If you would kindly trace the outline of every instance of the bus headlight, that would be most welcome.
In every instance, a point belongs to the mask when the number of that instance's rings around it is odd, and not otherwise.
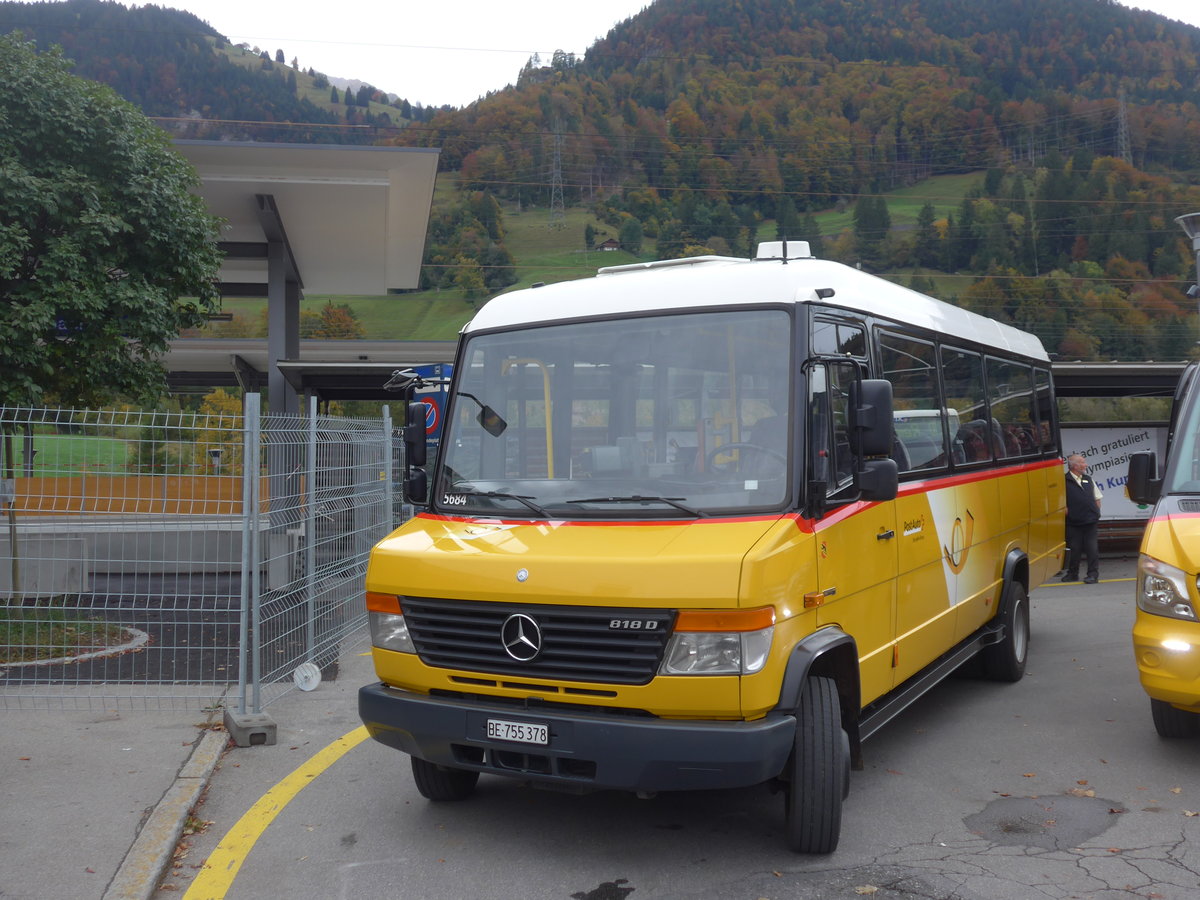
[[[1186,573],[1179,569],[1142,553],[1139,558],[1136,600],[1138,607],[1147,613],[1196,622],[1197,615],[1189,594]]]
[[[386,613],[372,612],[368,615],[372,645],[378,648],[407,653],[415,653],[415,648],[410,636],[404,616]]]
[[[772,626],[758,631],[714,633],[706,632],[675,633],[669,643],[658,674],[669,675],[739,675],[752,674],[761,670],[766,662],[772,642],[774,628]]]
[[[746,610],[712,611],[680,611],[675,624],[675,630],[668,645],[658,672],[663,675],[746,675],[760,671],[767,661],[773,637],[775,614],[772,606]]]
[[[398,596],[369,591],[366,594],[366,604],[369,614],[369,627],[372,646],[397,652],[415,653],[415,647],[408,630]]]

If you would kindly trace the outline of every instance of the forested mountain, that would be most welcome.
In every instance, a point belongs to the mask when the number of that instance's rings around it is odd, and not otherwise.
[[[514,88],[405,130],[394,141],[442,147],[442,165],[460,171],[463,186],[517,204],[586,203],[612,228],[657,241],[656,255],[669,257],[708,251],[747,254],[755,240],[782,236],[822,240],[824,254],[885,273],[914,270],[987,276],[953,292],[960,302],[1040,333],[1049,348],[1072,356],[1173,357],[1190,353],[1196,332],[1193,308],[1182,291],[1194,277],[1189,246],[1171,219],[1200,205],[1200,193],[1189,187],[1200,175],[1200,30],[1105,0],[658,0],[593,45],[583,59],[557,53],[547,66],[532,60]],[[948,210],[923,209],[914,225],[892,227],[883,194],[936,175],[979,171],[978,187]],[[819,234],[822,213],[850,208],[854,228],[837,236]]]
[[[810,239],[821,253],[904,281],[1039,333],[1049,349],[1074,357],[1175,358],[1194,352],[1195,308],[1184,292],[1195,276],[1190,246],[1171,220],[1200,206],[1200,29],[1102,0],[656,0],[596,42],[582,59],[563,52],[529,62],[514,85],[461,109],[417,110],[368,85],[344,92],[279,49],[236,48],[191,14],[150,6],[132,9],[102,0],[71,0],[61,3],[0,3],[0,32],[20,30],[40,45],[61,44],[81,75],[110,83],[179,135],[258,140],[372,141],[440,147],[442,167],[456,174],[463,193],[434,210],[422,284],[484,298],[519,279],[505,242],[505,215],[535,207],[578,206],[634,254],[749,253],[757,239]],[[950,197],[930,196],[918,215],[899,212],[893,194],[956,173],[972,173],[973,188]],[[596,232],[563,235],[564,252],[589,246]]]
[[[108,84],[180,137],[333,143],[376,141],[378,131],[360,126],[395,127],[424,114],[402,100],[393,102],[369,84],[346,92],[335,89],[324,74],[287,63],[281,47],[257,52],[231,45],[227,39],[191,13],[150,5],[133,8],[104,0],[68,0],[64,2],[0,2],[0,33],[19,31],[42,50],[57,44],[75,64],[75,74]]]
[[[1068,155],[1078,149],[1121,157],[1150,171],[1185,171],[1200,168],[1200,30],[1105,0],[705,0],[659,0],[596,43],[582,60],[558,55],[549,66],[527,67],[517,87],[450,114],[399,139],[442,146],[444,165],[481,181],[510,181],[503,193],[530,191],[520,176],[548,169],[545,133],[561,133],[567,199],[633,178],[657,188],[693,187],[739,193],[784,191],[819,206],[841,195],[907,183],[941,172],[1036,161],[1052,148]],[[1122,145],[1122,107],[1128,140]]]

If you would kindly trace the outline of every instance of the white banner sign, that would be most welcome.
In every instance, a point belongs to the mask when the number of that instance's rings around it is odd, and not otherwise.
[[[1104,494],[1102,505],[1102,519],[1147,519],[1152,507],[1135,504],[1128,498],[1125,489],[1128,471],[1128,460],[1131,453],[1149,450],[1157,451],[1160,474],[1165,460],[1167,425],[1136,425],[1106,424],[1094,426],[1062,427],[1061,432],[1064,456],[1079,453],[1086,459],[1091,474]]]

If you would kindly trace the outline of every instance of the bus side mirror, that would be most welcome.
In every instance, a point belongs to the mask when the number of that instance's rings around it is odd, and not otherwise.
[[[862,500],[881,502],[893,500],[896,496],[898,489],[898,466],[894,459],[887,458],[875,458],[864,461],[861,468],[855,475],[855,485]]]
[[[1129,497],[1134,503],[1149,505],[1153,504],[1160,498],[1162,487],[1162,480],[1157,477],[1157,459],[1155,451],[1143,451],[1130,454],[1126,486]]]
[[[422,469],[413,469],[406,474],[404,482],[404,492],[406,500],[413,505],[422,505],[426,503],[428,489],[426,472]]]
[[[852,420],[850,424],[856,435],[857,451],[864,457],[888,456],[892,453],[893,439],[893,413],[892,386],[889,381],[882,379],[864,379],[851,385],[850,409]]]
[[[428,486],[427,477],[423,467],[427,462],[426,414],[426,404],[419,402],[407,402],[405,409],[406,414],[402,434],[404,449],[403,493],[406,501],[414,505],[422,505],[427,501]]]
[[[425,422],[426,414],[426,404],[418,402],[407,404],[405,425],[403,432],[405,451],[406,466],[425,466],[427,459],[427,447]]]

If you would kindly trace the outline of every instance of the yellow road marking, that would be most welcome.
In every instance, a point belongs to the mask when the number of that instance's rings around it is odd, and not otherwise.
[[[1072,582],[1060,582],[1058,579],[1045,582],[1038,586],[1040,588],[1044,587],[1067,586],[1078,584],[1083,584],[1082,579]],[[1136,581],[1136,577],[1122,577],[1118,578],[1103,578],[1099,579],[1099,583],[1112,583],[1131,582]]]
[[[184,900],[219,900],[225,896],[248,854],[269,825],[295,796],[314,779],[349,751],[367,739],[368,733],[364,726],[360,726],[321,750],[266,792],[238,821],[220,841],[184,896]]]

